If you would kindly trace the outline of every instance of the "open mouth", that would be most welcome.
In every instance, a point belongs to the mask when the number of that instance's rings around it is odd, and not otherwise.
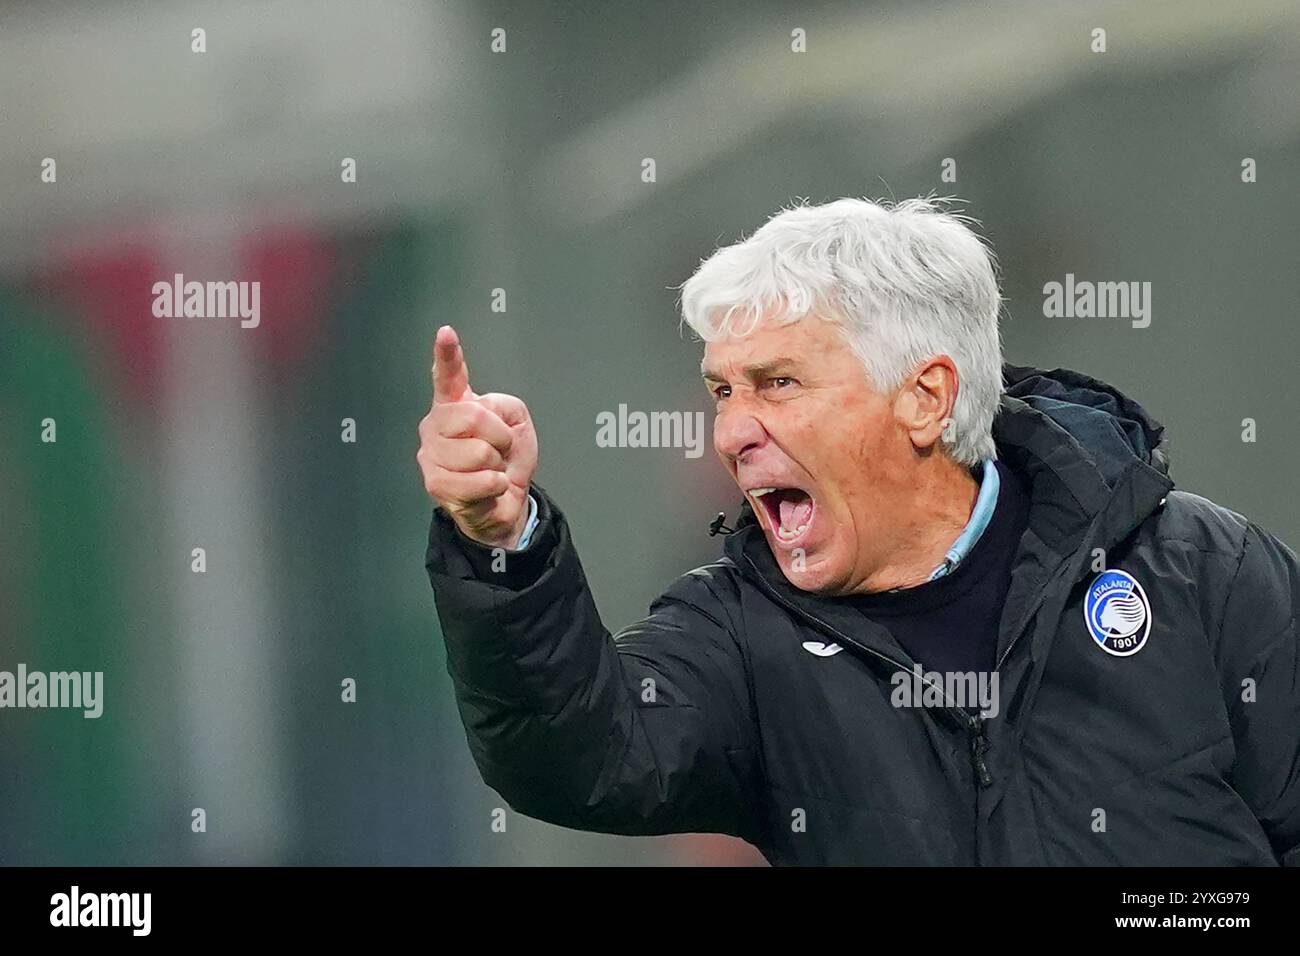
[[[815,512],[815,502],[811,495],[797,487],[762,487],[749,490],[751,497],[766,512],[769,527],[779,542],[783,544],[792,545],[803,537],[811,526]]]

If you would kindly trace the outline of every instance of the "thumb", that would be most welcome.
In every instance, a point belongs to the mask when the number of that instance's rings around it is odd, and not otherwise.
[[[467,368],[458,335],[449,324],[439,329],[435,341],[433,370],[433,403],[462,401],[477,397],[470,389]]]

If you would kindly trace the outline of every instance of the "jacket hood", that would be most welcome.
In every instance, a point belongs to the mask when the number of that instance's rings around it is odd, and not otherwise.
[[[1167,477],[1169,471],[1169,456],[1164,426],[1150,415],[1141,405],[1113,386],[1078,372],[1061,368],[1045,371],[1033,367],[1003,365],[1005,395],[1019,400],[1044,414],[1073,437],[1091,456],[1104,479],[1111,485],[1136,458]]]
[[[1084,544],[1107,549],[1128,534],[1161,504],[1173,485],[1169,475],[1169,453],[1164,427],[1137,402],[1116,388],[1079,372],[1060,368],[1049,370],[1007,364],[1003,366],[1004,394],[992,429],[999,459],[1024,479],[1031,492],[1031,529],[1062,558]],[[738,560],[743,550],[766,544],[751,507],[745,500],[735,530],[726,551]]]

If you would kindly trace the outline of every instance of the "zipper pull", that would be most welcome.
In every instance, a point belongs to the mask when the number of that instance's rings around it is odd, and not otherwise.
[[[985,755],[988,749],[988,742],[983,725],[983,720],[979,719],[970,735],[970,745],[972,765],[981,787],[988,788],[993,781],[985,759]]]

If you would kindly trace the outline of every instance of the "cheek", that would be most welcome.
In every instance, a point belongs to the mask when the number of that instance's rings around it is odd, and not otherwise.
[[[837,408],[833,415],[829,415],[822,421],[823,445],[833,450],[834,460],[843,461],[846,457],[860,461],[871,456],[877,448],[880,438],[878,411],[861,403],[847,403]]]
[[[861,406],[854,410],[860,424],[854,435],[854,445],[856,453],[860,460],[873,463],[880,463],[887,458],[893,436],[893,421],[886,404],[879,402],[861,403]]]
[[[857,418],[852,414],[843,416],[833,435],[828,435],[822,460],[825,475],[833,481],[839,493],[846,498],[856,498],[868,493],[872,487],[878,487],[890,460],[890,438],[887,429],[881,421],[876,410],[856,409]]]

